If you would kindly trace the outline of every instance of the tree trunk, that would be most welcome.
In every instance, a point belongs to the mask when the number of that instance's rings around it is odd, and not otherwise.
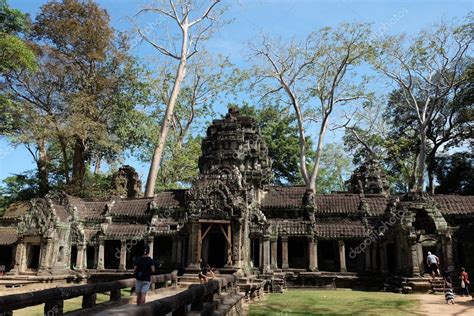
[[[181,84],[185,76],[186,70],[188,37],[187,32],[187,28],[184,28],[183,33],[183,38],[181,50],[181,57],[172,91],[166,110],[160,132],[158,145],[155,147],[152,160],[148,174],[145,195],[145,197],[153,197],[157,176],[160,166],[163,153],[165,147],[170,125],[172,119],[177,98],[179,94]]]
[[[67,150],[67,141],[62,135],[58,135],[58,137],[60,145],[63,158],[63,163],[62,161],[63,167],[63,172],[65,179],[66,184],[69,184],[70,180],[69,175],[69,164]]]
[[[82,138],[76,135],[75,138],[75,142],[73,159],[72,172],[72,176],[71,183],[75,189],[82,188],[86,169],[85,141]]]
[[[328,115],[325,115],[322,121],[320,130],[319,134],[318,143],[316,150],[316,154],[314,164],[314,168],[311,175],[310,184],[309,189],[313,190],[314,193],[316,193],[317,185],[316,186],[317,179],[319,172],[320,163],[322,155],[324,137],[327,129],[328,121]]]
[[[419,194],[420,193],[424,191],[424,174],[425,170],[426,150],[426,132],[427,128],[426,123],[421,124],[419,139],[420,137],[420,148],[418,160],[417,176],[416,185],[416,190]]]
[[[96,175],[100,173],[101,161],[101,157],[100,155],[96,155],[94,171],[95,176]]]
[[[44,196],[48,192],[49,188],[49,172],[48,168],[49,160],[44,139],[37,142],[38,149],[37,166],[39,185],[39,195]]]

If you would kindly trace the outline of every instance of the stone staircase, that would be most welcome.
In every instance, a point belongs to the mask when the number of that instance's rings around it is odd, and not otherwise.
[[[405,277],[396,276],[392,277],[388,277],[384,283],[383,291],[400,293],[404,293],[406,294],[414,292],[423,293],[439,293],[444,291],[444,283],[443,278],[439,277],[434,278],[430,277]]]

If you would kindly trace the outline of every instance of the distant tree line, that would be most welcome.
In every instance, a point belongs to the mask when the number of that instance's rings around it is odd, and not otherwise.
[[[94,1],[68,0],[47,2],[33,19],[0,0],[0,134],[12,146],[25,146],[35,163],[35,169],[3,179],[0,208],[4,208],[13,201],[44,195],[51,189],[60,189],[78,196],[94,198],[110,195],[111,173],[129,156],[150,164],[145,194],[150,197],[155,191],[189,186],[198,174],[197,161],[201,152],[200,143],[206,126],[215,113],[216,104],[239,105],[243,113],[257,117],[273,161],[274,183],[282,185],[301,185],[318,192],[344,191],[351,168],[370,158],[379,161],[388,173],[395,193],[415,192],[474,194],[472,143],[474,65],[472,59],[473,14],[469,14],[460,24],[439,23],[412,36],[401,35],[378,38],[367,23],[346,23],[317,30],[299,40],[264,36],[249,44],[252,66],[241,70],[224,57],[206,50],[203,45],[225,22],[225,8],[219,0],[200,2],[190,0],[146,5],[135,15],[135,29],[126,34],[111,28],[109,14]],[[153,47],[158,55],[152,67],[132,54],[130,36],[135,34],[146,45]],[[385,95],[374,92],[371,82],[385,81],[395,87]],[[141,23],[144,16],[159,17],[164,24],[149,30]],[[333,144],[328,137],[344,135],[342,144]],[[244,95],[249,103],[236,102]]]

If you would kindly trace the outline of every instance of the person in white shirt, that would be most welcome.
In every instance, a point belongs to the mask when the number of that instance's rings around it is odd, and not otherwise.
[[[439,276],[440,276],[439,267],[439,258],[435,255],[430,252],[428,252],[427,255],[427,264],[430,268],[431,272],[433,278],[435,278],[436,274]]]

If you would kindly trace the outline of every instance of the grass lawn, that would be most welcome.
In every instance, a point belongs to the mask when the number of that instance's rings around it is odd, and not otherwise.
[[[44,316],[44,304],[39,305],[13,311],[13,316]],[[82,296],[63,301],[64,303],[64,307],[63,309],[64,313],[80,309],[82,304]],[[97,296],[96,304],[104,303],[110,300],[109,295],[98,293]],[[122,297],[126,297],[130,296],[130,288],[126,289],[122,289]]]
[[[380,292],[369,292],[345,290],[289,290],[281,294],[272,293],[267,295],[263,301],[251,303],[249,307],[249,314],[252,315],[407,315],[417,311],[419,305],[415,296],[400,294]]]

